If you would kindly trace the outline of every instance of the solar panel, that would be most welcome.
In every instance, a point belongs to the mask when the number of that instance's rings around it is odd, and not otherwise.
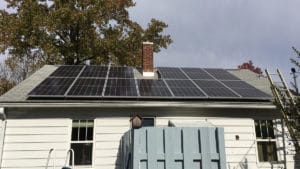
[[[167,79],[188,79],[188,78],[180,69],[180,68],[163,67],[162,67],[158,68],[158,70],[162,78]]]
[[[105,82],[105,79],[100,79],[82,78],[78,78],[70,90],[67,95],[70,96],[101,96],[102,94],[103,87]]]
[[[89,66],[76,65],[74,66],[60,66],[46,79],[29,93],[28,96],[34,99],[41,98],[49,98],[82,99],[103,97],[107,99],[116,98],[137,98],[146,99],[151,98],[178,99],[201,99],[206,98],[231,99],[235,98],[240,99],[269,99],[271,96],[243,81],[223,69],[182,68],[162,67],[158,68],[159,73],[161,78],[157,79],[134,79],[134,71],[133,67],[121,67]]]
[[[108,78],[107,83],[105,90],[105,96],[137,96],[137,92],[136,88],[135,79],[109,79]]]
[[[187,80],[166,80],[166,82],[175,96],[190,97],[205,97],[205,94],[198,89],[192,82],[193,81]]]
[[[132,67],[111,67],[109,71],[110,71],[109,74],[109,78],[134,78],[133,69]]]
[[[80,77],[98,77],[103,78],[107,76],[108,68],[109,67],[103,66],[86,66],[84,70],[81,74]]]
[[[51,77],[77,77],[81,70],[82,70],[83,66],[81,65],[70,65],[66,66],[61,66],[56,69],[50,76]]]
[[[145,79],[139,79],[137,80],[139,91],[141,96],[159,96],[161,97],[172,96],[171,92],[169,90],[163,80],[159,80]]]
[[[212,79],[214,78],[202,69],[200,68],[182,68],[182,69],[190,78],[191,79]]]
[[[44,81],[32,90],[29,94],[31,96],[41,96],[45,95],[50,96],[63,96],[75,79],[76,78],[50,78],[52,77],[45,79]]]
[[[225,85],[229,87],[243,97],[254,97],[256,98],[261,97],[270,98],[271,96],[263,92],[247,83],[243,81],[222,81]]]
[[[240,97],[237,95],[221,83],[219,81],[213,80],[192,80],[210,97]]]
[[[223,69],[218,69],[208,68],[203,69],[208,72],[210,74],[215,78],[219,80],[241,80],[227,71]]]

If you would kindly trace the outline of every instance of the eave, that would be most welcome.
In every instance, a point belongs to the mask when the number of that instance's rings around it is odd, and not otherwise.
[[[97,102],[91,101],[69,102],[30,102],[14,102],[0,103],[0,107],[11,108],[113,108],[154,108],[177,108],[184,109],[182,108],[204,109],[276,109],[276,106],[270,102],[225,102],[227,101],[221,102],[203,102],[198,101],[190,102],[177,101],[177,102],[171,101],[173,102],[167,101],[107,101]]]

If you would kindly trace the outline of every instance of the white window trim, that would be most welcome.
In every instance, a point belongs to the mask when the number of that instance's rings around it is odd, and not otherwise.
[[[92,146],[92,164],[90,165],[75,165],[75,164],[73,165],[77,168],[92,169],[93,169],[95,165],[95,146],[96,148],[95,143],[96,143],[95,140],[96,135],[95,128],[95,121],[97,120],[93,119],[71,119],[70,131],[69,148],[70,150],[71,148],[71,144],[74,143],[90,143],[94,144]],[[76,141],[72,141],[72,130],[73,126],[72,128],[73,122],[75,120],[92,120],[93,122],[93,140],[83,140],[85,141],[80,140]]]
[[[273,124],[273,128],[277,128],[276,119],[261,118],[257,119],[254,119],[253,121],[254,133],[255,141],[256,145],[255,143],[256,158],[258,163],[261,164],[269,164],[273,162],[267,161],[260,161],[259,159],[257,142],[275,142],[276,148],[277,161],[274,162],[279,162],[281,161],[281,157],[279,152],[278,150],[279,144],[277,134],[278,136],[278,131],[274,129],[273,130],[274,134],[274,138],[270,138],[270,137],[264,139],[262,138],[256,137],[255,122],[257,120],[272,120]]]
[[[140,117],[143,118],[153,118],[154,120],[154,126],[152,127],[156,127],[156,116],[144,116],[146,117],[142,116]],[[130,129],[132,129],[132,124],[130,121]],[[135,116],[130,116],[130,119],[133,117]]]
[[[154,121],[154,126],[153,127],[157,126],[156,125],[156,116],[148,116],[144,117],[141,118],[152,118]]]

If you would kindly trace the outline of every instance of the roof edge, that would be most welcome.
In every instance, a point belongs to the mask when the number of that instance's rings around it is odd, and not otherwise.
[[[63,103],[59,102],[55,103],[54,102],[48,103],[30,103],[26,102],[12,103],[4,103],[0,104],[0,107],[15,108],[28,108],[26,107],[35,108],[84,108],[88,107],[93,108],[129,108],[127,107],[136,108],[143,108],[147,107],[156,108],[162,107],[171,108],[209,108],[216,109],[220,108],[225,109],[276,109],[276,106],[270,102],[247,102],[243,103],[223,102],[188,102],[190,103],[182,102],[156,102],[150,101],[138,102],[132,101],[122,102],[117,102],[89,102],[73,103],[75,102],[67,103]]]

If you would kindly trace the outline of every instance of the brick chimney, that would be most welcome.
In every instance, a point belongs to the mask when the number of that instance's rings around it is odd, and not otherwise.
[[[142,50],[142,56],[143,76],[153,77],[154,76],[153,65],[153,43],[151,42],[143,42],[142,47],[143,45]]]

